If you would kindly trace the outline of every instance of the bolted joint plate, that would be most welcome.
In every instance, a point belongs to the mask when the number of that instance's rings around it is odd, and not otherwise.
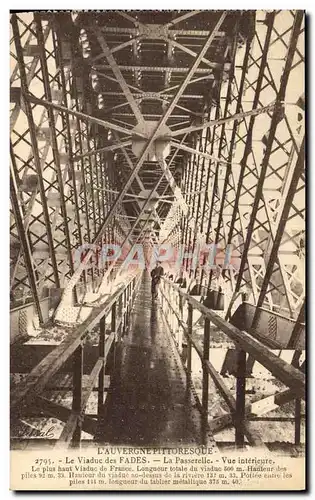
[[[166,26],[157,24],[147,24],[145,25],[140,25],[139,28],[139,35],[140,35],[146,38],[152,39],[156,39],[163,38],[168,36],[168,31]]]
[[[149,161],[157,161],[159,156],[165,159],[170,153],[170,141],[171,131],[168,126],[164,126],[160,129],[159,133],[148,152],[146,160]],[[145,125],[139,124],[132,130],[132,150],[135,156],[139,158],[141,156],[142,152],[146,145],[147,140],[142,138],[137,134],[144,134],[148,139],[154,132],[158,125],[158,121],[145,121]]]

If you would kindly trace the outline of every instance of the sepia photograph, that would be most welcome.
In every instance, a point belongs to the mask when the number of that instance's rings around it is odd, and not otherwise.
[[[15,490],[306,491],[306,351],[305,314],[306,279],[305,264],[306,235],[305,140],[305,11],[301,10],[15,10],[10,12],[10,235],[10,489]]]

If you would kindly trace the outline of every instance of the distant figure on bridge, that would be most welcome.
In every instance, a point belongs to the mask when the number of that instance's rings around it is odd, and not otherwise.
[[[158,288],[162,277],[164,273],[163,267],[162,267],[160,262],[158,261],[156,262],[156,266],[151,272],[151,277],[152,281],[151,286],[152,298],[154,299],[158,298]]]

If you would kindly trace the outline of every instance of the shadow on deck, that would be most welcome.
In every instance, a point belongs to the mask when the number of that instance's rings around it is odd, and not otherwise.
[[[159,305],[151,300],[150,278],[148,273],[144,273],[131,315],[129,332],[116,347],[114,374],[103,417],[99,425],[97,441],[105,443],[127,444],[134,445],[156,445],[187,444],[196,442],[192,408],[190,402],[190,397],[186,391],[186,376],[172,340],[163,319]]]

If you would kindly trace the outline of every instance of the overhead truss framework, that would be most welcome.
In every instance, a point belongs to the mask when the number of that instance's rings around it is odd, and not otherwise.
[[[107,278],[116,276],[119,262],[100,266],[90,245],[124,244],[128,253],[136,242],[143,242],[149,248],[152,244],[166,242],[192,250],[203,244],[215,244],[224,252],[228,247],[232,253],[231,267],[217,271],[191,270],[187,262],[187,278],[209,287],[222,287],[233,305],[239,292],[246,292],[253,303],[296,318],[304,301],[305,194],[304,155],[304,15],[301,11],[262,12],[252,11],[155,11],[106,11],[102,12],[11,14],[11,195],[12,205],[10,235],[11,259],[11,306],[34,300],[40,317],[40,300],[55,289],[77,301],[82,289],[102,290]],[[79,264],[77,250],[86,244],[86,257]]]

